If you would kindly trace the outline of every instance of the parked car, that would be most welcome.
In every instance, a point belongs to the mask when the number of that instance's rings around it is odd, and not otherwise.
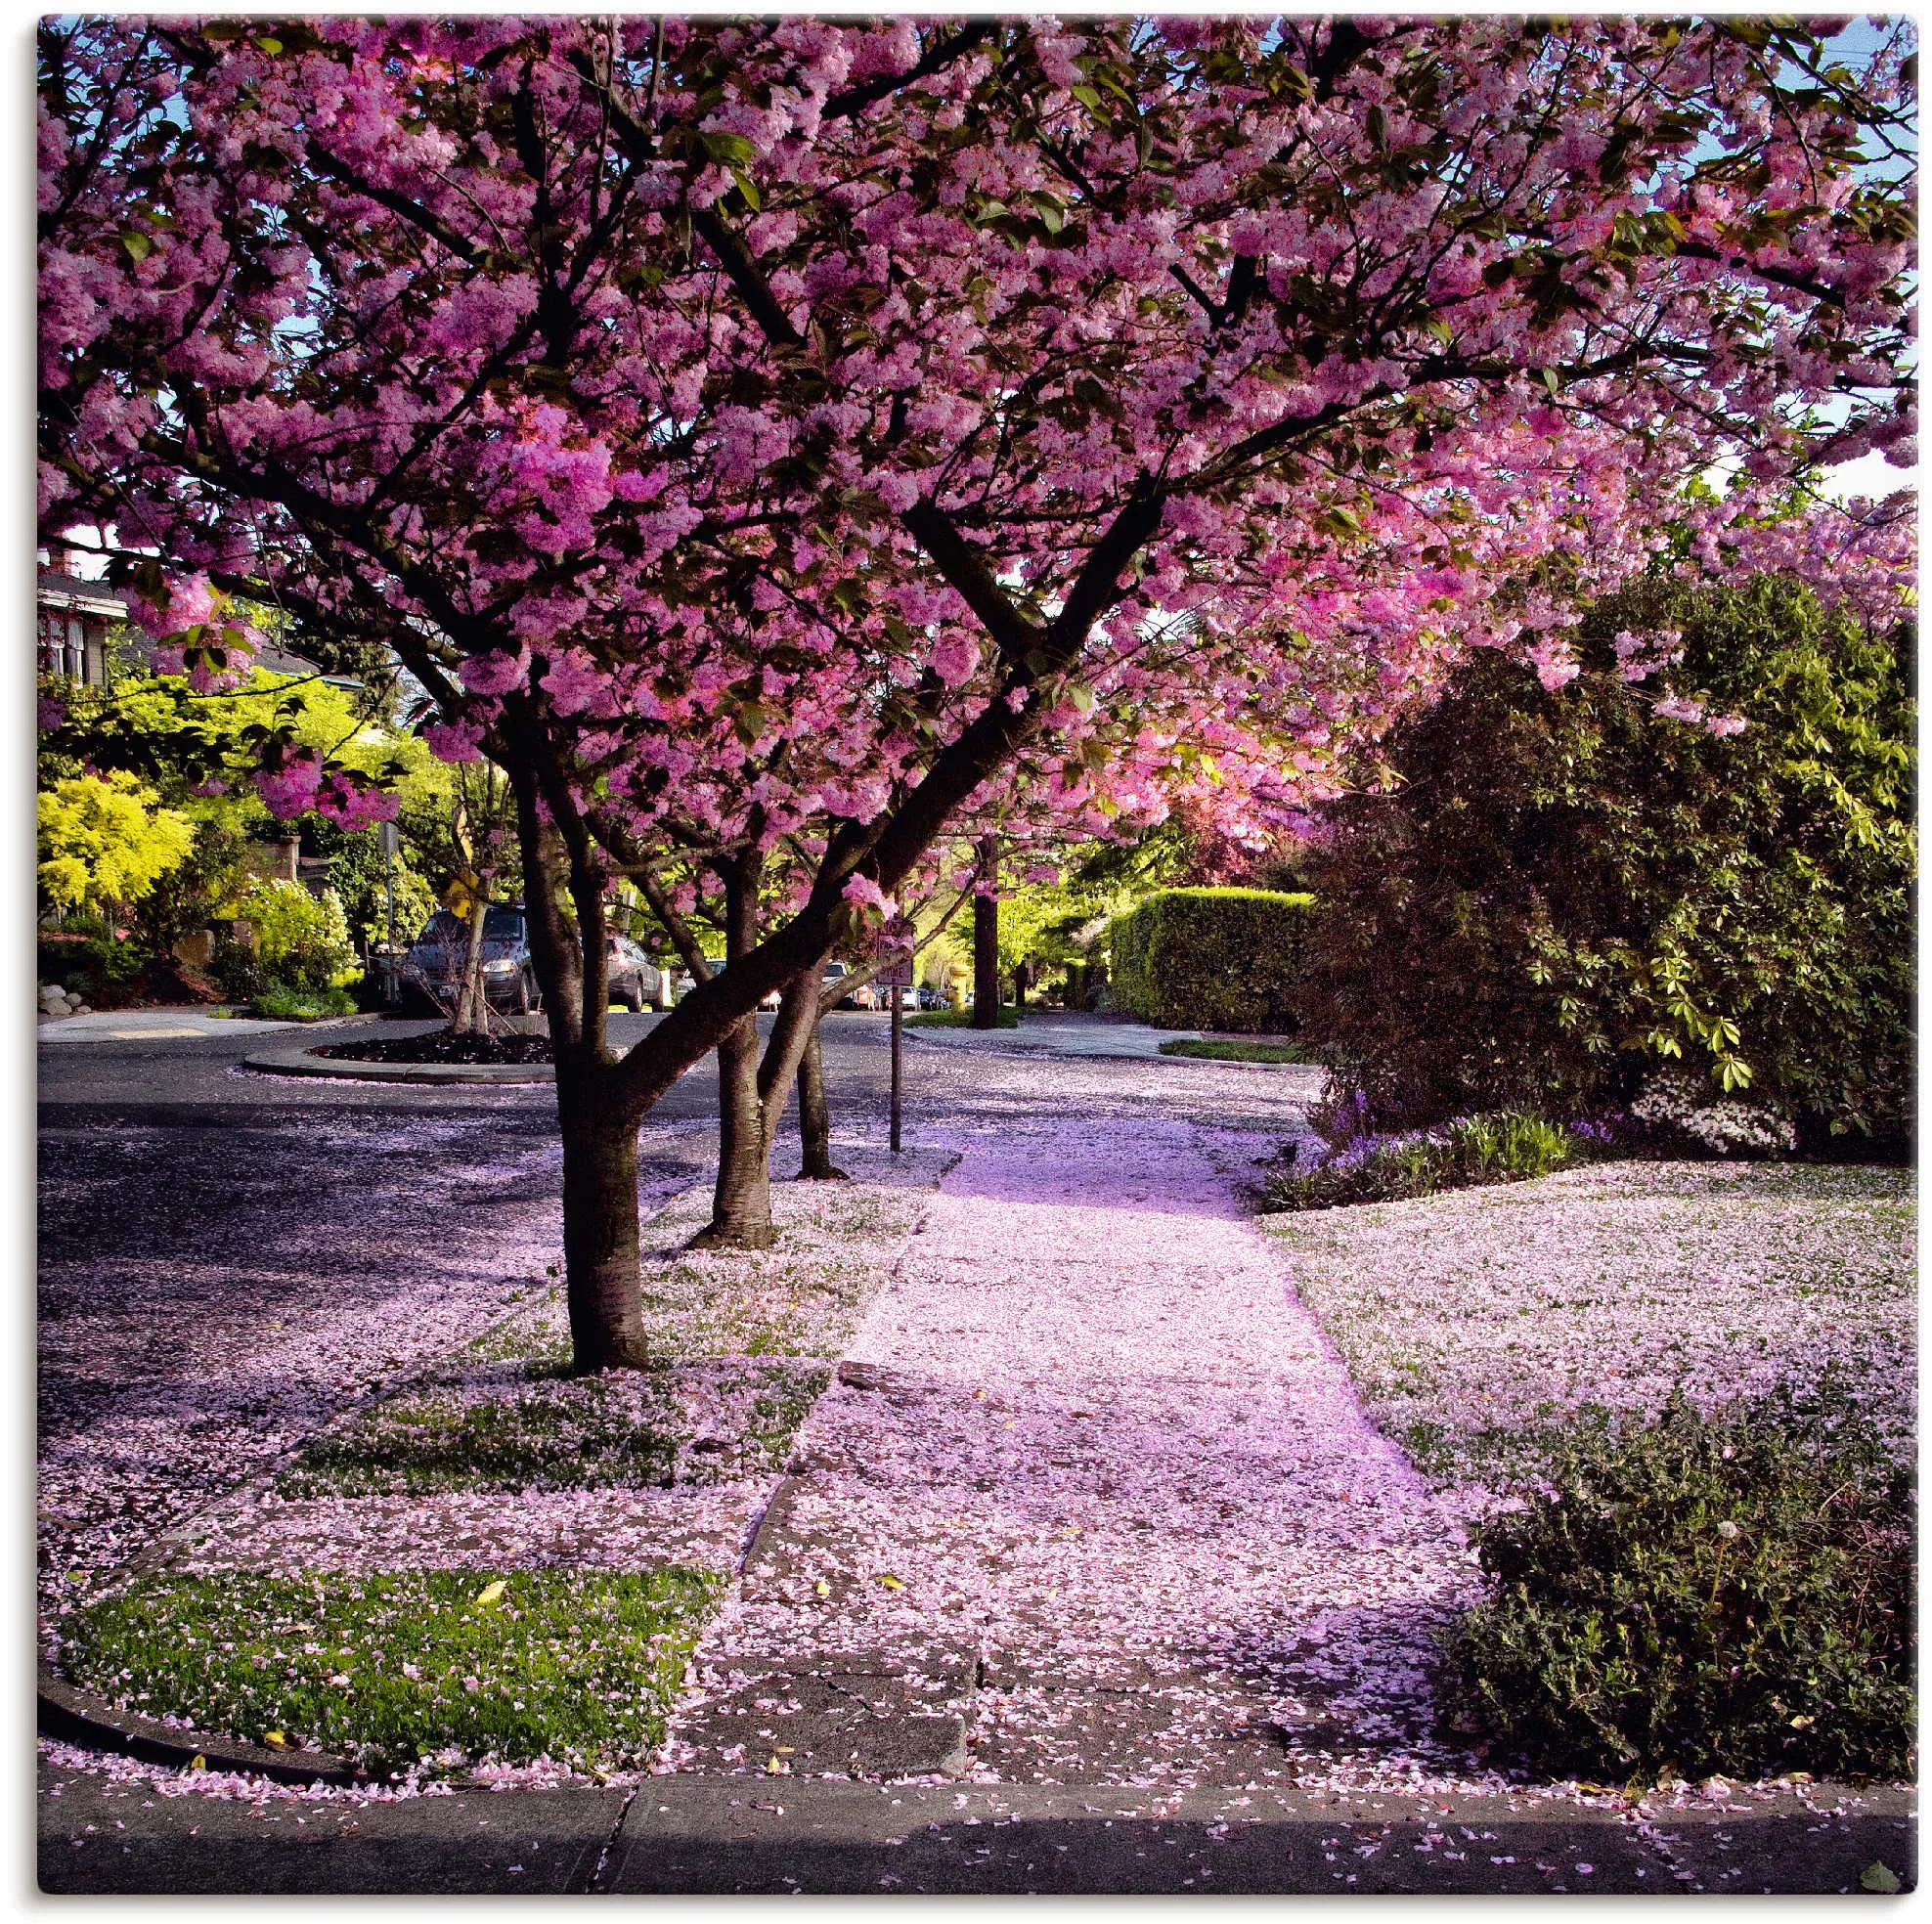
[[[944,1008],[944,998],[939,990],[929,985],[921,984],[917,991],[919,1008],[923,1011],[937,1011]]]
[[[883,1006],[882,993],[868,982],[856,985],[850,994],[843,996],[835,1006],[840,1009],[875,1010]],[[853,973],[845,962],[833,961],[826,964],[822,979],[824,985],[828,988]]]
[[[486,998],[494,1005],[523,1015],[541,1006],[524,911],[520,904],[492,905],[486,909],[482,940],[482,976]],[[470,922],[445,909],[434,915],[401,961],[399,976],[405,1000],[441,1009],[451,1004],[460,990],[470,936]]]
[[[681,1000],[696,986],[695,978],[687,971],[681,971],[673,983],[674,999]],[[774,987],[761,997],[758,1006],[761,1010],[776,1010],[782,1003],[782,988]],[[708,958],[713,977],[722,974],[727,965],[723,958]]]
[[[613,934],[607,939],[609,1000],[621,1003],[634,1012],[639,1012],[654,1002],[658,991],[659,971],[641,946],[629,937]]]

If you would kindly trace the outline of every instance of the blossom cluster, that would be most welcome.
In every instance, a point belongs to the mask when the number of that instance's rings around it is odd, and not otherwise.
[[[532,19],[316,20],[273,38],[103,17],[52,28],[40,118],[47,525],[109,522],[181,571],[161,618],[184,633],[215,576],[268,580],[326,623],[389,642],[437,701],[436,752],[460,759],[540,739],[564,769],[550,802],[623,833],[697,846],[875,829],[961,744],[997,736],[956,805],[1098,836],[1192,809],[1238,837],[1289,825],[1333,787],[1345,750],[1431,689],[1469,647],[1515,649],[1554,687],[1576,672],[1568,634],[1578,605],[1673,552],[1746,573],[1780,547],[1897,603],[1903,516],[1789,514],[1787,475],[1877,447],[1905,459],[1909,189],[1859,165],[1901,125],[1905,36],[1888,30],[1848,81],[1800,90],[1778,74],[1820,66],[1827,28],[1778,24],[1775,55],[1723,21],[1313,18],[990,22]],[[890,894],[921,854],[908,834],[877,881]],[[521,138],[518,104],[542,100],[546,138]],[[1720,461],[1741,476],[1721,499],[1696,485]]]

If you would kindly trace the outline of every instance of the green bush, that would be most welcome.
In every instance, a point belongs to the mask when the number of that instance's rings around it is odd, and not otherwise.
[[[1303,936],[1315,897],[1241,888],[1183,888],[1159,891],[1110,926],[1110,980],[1115,997],[1149,1025],[1165,1028],[1194,1028],[1248,1033],[1290,1030],[1296,1027],[1291,996],[1297,978]]]
[[[37,976],[40,983],[56,983],[86,995],[97,993],[103,986],[124,984],[135,981],[153,958],[145,946],[105,935],[78,941],[40,940],[37,944]]]
[[[268,975],[256,951],[246,943],[225,934],[218,936],[213,945],[207,975],[228,1001],[247,1004],[271,989]]]
[[[1444,1190],[1534,1179],[1572,1165],[1601,1144],[1588,1125],[1565,1126],[1526,1113],[1505,1112],[1459,1117],[1439,1128],[1393,1135],[1359,1134],[1311,1170],[1271,1174],[1264,1186],[1264,1206],[1276,1210],[1307,1210],[1420,1197]],[[1292,1143],[1283,1154],[1291,1165],[1296,1151]]]
[[[1482,650],[1455,674],[1442,700],[1400,723],[1346,796],[1329,806],[1305,865],[1324,905],[1304,950],[1297,1007],[1381,1128],[1415,1128],[1469,1110],[1521,1107],[1567,1115],[1624,1110],[1663,1071],[1693,1078],[1714,1101],[1742,1099],[1796,1126],[1799,1148],[1824,1152],[1835,1137],[1895,1154],[1911,1132],[1915,718],[1906,637],[1873,634],[1792,581],[1762,579],[1738,589],[1650,581],[1598,605],[1576,642],[1582,673],[1552,692],[1523,665]],[[1669,696],[1746,725],[1723,736],[1658,707]],[[1624,656],[1646,642],[1677,662],[1631,682]]]
[[[1451,1711],[1550,1773],[1602,1779],[1793,1771],[1897,1777],[1913,1772],[1915,1649],[1910,1475],[1878,1423],[1831,1381],[1800,1396],[1787,1388],[1702,1415],[1679,1389],[1655,1422],[1595,1409],[1551,1447],[1523,1509],[1491,1516],[1474,1534],[1494,1593],[1445,1635]]]
[[[340,899],[331,889],[315,896],[297,882],[275,880],[255,882],[238,901],[238,916],[254,926],[257,955],[265,980],[254,992],[259,993],[273,984],[320,992],[344,986],[356,979],[355,956]]]

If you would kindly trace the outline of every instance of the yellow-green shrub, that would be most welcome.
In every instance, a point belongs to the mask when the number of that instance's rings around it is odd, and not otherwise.
[[[187,857],[195,842],[195,824],[182,812],[161,806],[158,794],[130,773],[115,770],[105,775],[83,774],[58,780],[37,797],[39,888],[48,900],[62,909],[98,909],[139,901]]]

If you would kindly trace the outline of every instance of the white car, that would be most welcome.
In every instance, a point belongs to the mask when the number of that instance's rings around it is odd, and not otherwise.
[[[857,985],[838,1002],[837,1007],[866,1010],[874,1010],[884,1006],[881,993],[868,982]],[[821,981],[826,988],[830,988],[853,973],[848,965],[838,960],[826,964]]]

